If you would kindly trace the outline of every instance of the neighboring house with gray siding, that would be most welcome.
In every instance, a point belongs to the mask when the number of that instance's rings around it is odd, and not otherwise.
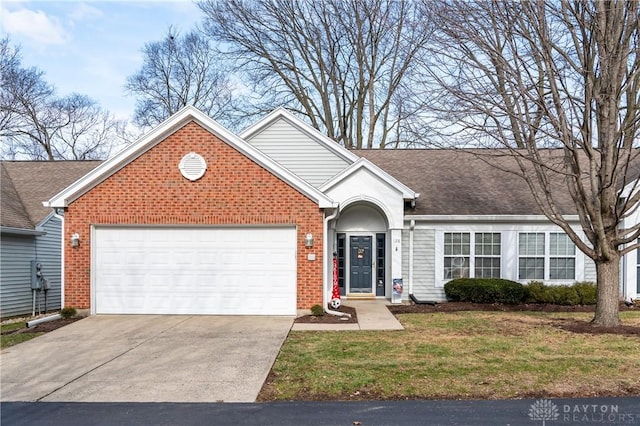
[[[31,288],[31,261],[34,260],[41,264],[42,275],[48,280],[50,288],[47,292],[46,310],[59,310],[63,304],[62,277],[62,216],[57,215],[50,209],[41,204],[97,166],[100,161],[1,161],[0,166],[1,178],[0,221],[0,318],[30,314],[33,308],[33,294]],[[36,311],[45,311],[45,293],[36,291]]]

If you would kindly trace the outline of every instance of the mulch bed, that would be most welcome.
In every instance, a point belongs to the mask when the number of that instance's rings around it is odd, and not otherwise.
[[[75,318],[53,320],[48,322],[42,323],[30,328],[24,327],[22,328],[4,332],[2,332],[2,335],[6,335],[24,333],[46,333],[65,326],[77,321],[84,317],[73,317]]]
[[[342,305],[337,311],[347,313],[351,315],[351,318],[345,317],[336,316],[329,314],[325,313],[324,315],[320,316],[307,315],[296,318],[294,322],[299,323],[329,324],[350,324],[357,323],[356,309],[352,307]]]

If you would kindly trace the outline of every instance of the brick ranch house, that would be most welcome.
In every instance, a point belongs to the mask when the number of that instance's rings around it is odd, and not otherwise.
[[[596,279],[594,264],[577,250],[563,232],[541,215],[525,185],[469,154],[440,150],[348,151],[280,108],[237,136],[192,106],[185,108],[46,202],[47,207],[64,210],[64,305],[89,310],[93,314],[180,314],[295,315],[298,310],[325,303],[330,299],[334,253],[337,259],[340,291],[347,298],[392,298],[394,282],[403,282],[402,298],[444,300],[443,283],[456,276],[496,276],[527,282],[534,279],[554,284]],[[636,297],[640,292],[640,254],[626,256],[621,283],[621,297]],[[567,197],[562,209],[580,230],[579,222]],[[627,220],[638,222],[638,213]]]

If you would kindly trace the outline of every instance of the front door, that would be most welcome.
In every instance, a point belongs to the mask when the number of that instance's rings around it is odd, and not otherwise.
[[[350,236],[350,272],[349,293],[373,293],[372,286],[372,236]]]

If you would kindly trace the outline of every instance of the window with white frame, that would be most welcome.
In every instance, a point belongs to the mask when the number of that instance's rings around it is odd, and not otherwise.
[[[519,279],[544,279],[545,259],[545,233],[519,233]]]
[[[549,262],[549,279],[575,279],[575,260],[576,248],[574,244],[566,234],[562,233],[551,233],[549,240],[549,253],[550,257]]]
[[[520,233],[518,247],[519,251],[518,266],[518,276],[520,280],[540,280],[549,279],[554,280],[571,279],[575,279],[576,255],[576,249],[574,244],[566,234],[562,233],[552,233],[537,232],[533,233]]]
[[[474,258],[474,276],[477,278],[499,278],[501,273],[501,263],[500,259],[501,253],[501,233],[475,233]]]
[[[471,252],[470,233],[458,232],[444,233],[444,279],[452,279],[465,277],[469,277],[470,257]]]
[[[444,280],[466,277],[487,278],[493,277],[498,278],[501,273],[501,233],[496,233],[446,232],[444,236]]]

